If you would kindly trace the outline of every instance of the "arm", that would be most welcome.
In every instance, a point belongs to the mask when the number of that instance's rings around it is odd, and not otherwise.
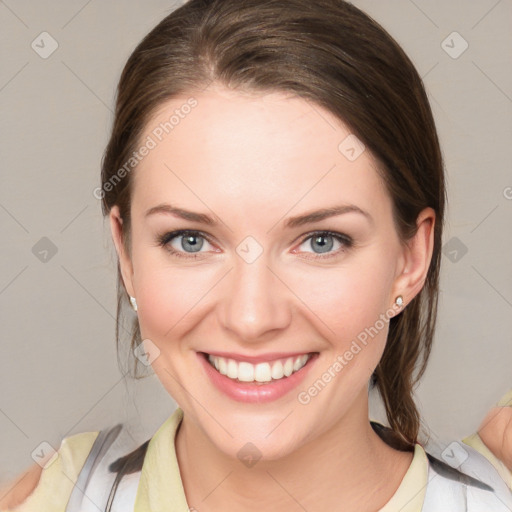
[[[0,487],[0,511],[8,511],[21,504],[34,490],[37,486],[42,472],[42,467],[37,464],[33,464],[28,470],[11,482]]]
[[[512,472],[512,407],[508,406],[503,407],[495,407],[490,410],[478,430],[478,433],[484,443],[495,456]]]
[[[60,511],[64,510],[83,466],[99,433],[95,431],[76,434],[63,439],[58,450],[58,457],[44,469],[35,464],[10,484],[1,486],[0,497],[0,512],[7,512]]]

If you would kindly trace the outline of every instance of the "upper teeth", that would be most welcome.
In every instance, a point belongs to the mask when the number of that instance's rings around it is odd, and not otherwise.
[[[299,370],[307,363],[310,355],[304,353],[304,355],[278,360],[271,362],[263,362],[254,365],[248,362],[239,362],[232,359],[216,356],[208,355],[209,362],[222,374],[232,379],[237,379],[244,382],[270,382],[272,379],[277,380],[286,377]]]

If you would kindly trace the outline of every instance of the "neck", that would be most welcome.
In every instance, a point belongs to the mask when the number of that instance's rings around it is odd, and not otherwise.
[[[176,451],[182,479],[188,504],[199,512],[216,512],[229,509],[241,512],[296,510],[304,509],[310,511],[339,509],[341,503],[345,512],[355,511],[359,512],[379,510],[390,499],[398,487],[412,460],[412,452],[400,452],[385,444],[373,430],[369,422],[367,395],[364,391],[343,419],[331,429],[279,460],[261,460],[251,467],[247,467],[217,449],[204,434],[202,430],[196,427],[184,417],[176,436]]]

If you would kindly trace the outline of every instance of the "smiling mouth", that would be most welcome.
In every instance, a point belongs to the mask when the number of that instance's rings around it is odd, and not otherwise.
[[[235,361],[234,359],[203,353],[202,354],[212,367],[216,369],[219,373],[236,382],[241,383],[250,383],[260,385],[268,384],[282,380],[300,371],[311,359],[318,351],[296,356],[282,358],[267,362],[261,362],[254,364],[244,361]]]

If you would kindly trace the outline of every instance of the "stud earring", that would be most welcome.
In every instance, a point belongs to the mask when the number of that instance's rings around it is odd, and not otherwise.
[[[137,303],[135,297],[130,296],[130,302],[133,309],[136,312],[138,308],[137,307]]]
[[[396,307],[397,305],[400,309],[403,305],[403,297],[400,295],[396,297],[395,301]]]

